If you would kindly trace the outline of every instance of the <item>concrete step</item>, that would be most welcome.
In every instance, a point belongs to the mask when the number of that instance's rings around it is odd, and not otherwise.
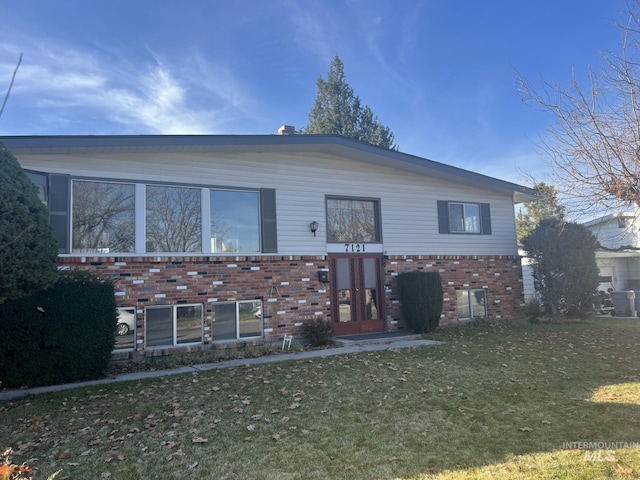
[[[393,333],[363,334],[334,337],[333,341],[335,345],[344,347],[373,344],[387,344],[400,343],[413,340],[418,340],[422,339],[422,335],[406,332],[408,333],[399,333],[395,332]]]

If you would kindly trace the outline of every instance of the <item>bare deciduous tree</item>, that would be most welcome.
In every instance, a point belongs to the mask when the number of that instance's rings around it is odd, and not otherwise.
[[[133,252],[135,247],[134,208],[134,185],[102,182],[76,181],[73,186],[73,252]]]
[[[146,240],[148,252],[198,252],[202,250],[201,241],[201,222],[200,189],[175,187],[155,186],[148,186],[146,190]]]
[[[630,205],[640,205],[640,0],[629,0],[618,24],[622,39],[620,53],[603,52],[599,70],[590,69],[586,81],[582,84],[573,73],[572,81],[568,87],[542,80],[542,87],[536,88],[519,76],[524,101],[535,108],[553,115],[556,120],[541,138],[540,147],[550,157],[556,187],[570,198],[571,204],[591,212],[608,208],[617,208]]]

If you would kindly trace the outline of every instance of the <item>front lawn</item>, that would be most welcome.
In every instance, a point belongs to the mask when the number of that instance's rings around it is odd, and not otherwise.
[[[40,395],[16,401],[0,403],[0,448],[14,447],[16,462],[25,461],[39,468],[36,480],[63,468],[57,479],[273,479],[582,478],[640,478],[640,319],[599,318],[556,325],[519,325],[483,324],[438,333],[432,337],[445,343],[440,345],[250,366]]]

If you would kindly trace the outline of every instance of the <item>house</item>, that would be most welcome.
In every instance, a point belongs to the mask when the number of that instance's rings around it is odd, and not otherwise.
[[[338,335],[391,331],[405,328],[395,281],[398,274],[412,270],[435,271],[442,275],[444,292],[443,325],[483,316],[510,318],[518,316],[523,303],[522,273],[516,243],[514,204],[536,198],[532,189],[397,151],[383,149],[336,135],[145,135],[139,136],[21,136],[1,137],[36,186],[49,209],[51,225],[59,242],[60,268],[88,270],[115,280],[122,322],[114,358],[132,358],[167,353],[179,348],[196,349],[215,348],[219,343],[276,339],[301,333],[302,323],[319,318],[331,321]]]
[[[594,219],[582,224],[594,234],[600,243],[600,247],[596,252],[596,260],[600,273],[601,281],[599,289],[606,292],[611,287],[614,291],[635,290],[640,290],[640,210],[636,207],[633,211],[614,213]]]

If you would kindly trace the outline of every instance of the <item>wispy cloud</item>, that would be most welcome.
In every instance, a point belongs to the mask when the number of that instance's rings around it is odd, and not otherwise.
[[[248,114],[250,110],[244,105],[252,103],[240,89],[231,72],[209,64],[199,55],[181,59],[176,65],[152,55],[141,62],[119,58],[100,51],[83,51],[65,45],[31,44],[25,52],[11,99],[23,109],[30,109],[44,123],[36,127],[39,133],[60,133],[61,125],[74,125],[74,119],[81,110],[84,120],[90,122],[92,118],[112,132],[174,134],[219,133],[231,118]],[[15,45],[0,44],[0,56],[6,59],[19,54]],[[7,63],[0,63],[0,75],[14,67]],[[11,133],[34,133],[30,132],[6,132]]]
[[[325,64],[337,53],[335,45],[340,45],[341,30],[336,13],[336,8],[328,6],[325,2],[313,1],[304,3],[292,1],[288,6],[288,15],[293,25],[294,41],[305,46],[310,53],[317,56]]]

